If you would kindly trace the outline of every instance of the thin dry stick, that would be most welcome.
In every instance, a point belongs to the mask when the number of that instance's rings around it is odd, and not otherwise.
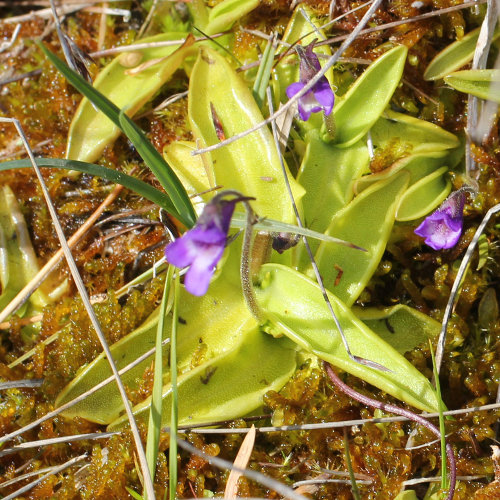
[[[454,308],[454,303],[461,283],[475,248],[481,235],[490,219],[493,215],[500,211],[500,204],[498,204],[488,210],[481,223],[478,227],[461,263],[452,287],[448,301],[445,310],[437,346],[435,360],[437,373],[440,372],[445,346],[447,325]]]
[[[185,39],[178,40],[173,40],[158,42],[136,43],[134,44],[121,46],[103,50],[90,53],[90,56],[95,57],[102,57],[116,54],[118,53],[129,52],[137,50],[146,50],[151,48],[155,48],[171,46],[182,45],[185,41]],[[201,37],[195,37],[195,42],[204,41],[210,38],[203,36]],[[225,33],[211,35],[210,39],[217,38],[224,35]]]
[[[275,112],[265,120],[248,129],[214,145],[196,150],[191,153],[193,155],[203,154],[218,149],[246,136],[275,121],[278,116],[287,111],[290,107],[295,105],[298,100],[312,89],[316,84],[325,74],[338,60],[345,50],[349,47],[359,34],[363,28],[369,21],[373,14],[380,5],[382,0],[374,0],[374,1],[356,27],[347,37],[340,47],[335,53],[307,84],[296,94]]]
[[[259,427],[255,430],[262,433],[295,431],[328,429],[358,426],[370,423],[375,424],[382,423],[401,422],[410,420],[406,417],[400,416],[394,417],[385,417],[379,418],[359,419],[344,421],[292,425],[284,426],[277,426]],[[188,430],[186,429],[178,432],[189,432],[203,434],[242,434],[250,431],[246,428],[205,429],[192,427]],[[500,409],[500,403],[494,403],[478,407],[464,408],[456,410],[445,411],[442,415],[449,416],[455,416],[463,414]],[[425,413],[426,419],[435,418],[439,418],[439,413]],[[200,426],[210,424],[197,424]]]
[[[15,23],[19,23],[31,20],[37,17],[43,19],[50,19],[53,14],[51,8],[48,8],[31,12],[27,14],[0,19],[0,23],[11,24]],[[59,7],[59,11],[61,15],[70,14],[92,5],[92,3],[87,2],[71,5],[63,5]]]
[[[253,424],[243,441],[233,464],[236,468],[245,469],[247,466],[254,447],[256,432],[255,427]],[[238,496],[238,481],[242,474],[234,469],[231,471],[227,481],[224,495],[224,499],[230,499]]]
[[[0,483],[0,488],[4,488],[11,485],[28,478],[48,472],[52,471],[58,466],[51,466],[53,467],[48,467],[32,471],[16,477],[10,480],[8,480],[2,483]],[[25,467],[27,467],[27,464],[24,464]]]
[[[0,391],[15,388],[33,388],[41,386],[43,383],[43,379],[26,379],[24,380],[17,380],[0,383]]]
[[[437,437],[441,438],[440,430],[421,416],[410,411],[391,404],[386,404],[374,399],[361,394],[356,391],[343,382],[342,382],[329,363],[324,362],[324,367],[327,374],[333,384],[343,392],[352,398],[368,406],[388,412],[403,416],[425,427]],[[446,450],[449,468],[450,468],[450,482],[447,500],[452,500],[454,493],[456,481],[456,463],[453,450],[450,444],[446,444]]]
[[[109,5],[109,3],[105,1],[103,5],[104,9],[101,14],[99,25],[98,40],[97,44],[98,48],[98,50],[102,50],[103,47],[105,42],[106,37],[107,25],[107,14],[106,9]]]
[[[22,443],[11,448],[5,449],[0,451],[0,457],[2,457],[26,449],[47,446],[55,444],[85,440],[94,440],[107,438],[120,433],[118,432],[109,432],[105,433],[89,433],[76,435],[62,436],[62,437],[33,441]]]
[[[53,204],[44,179],[38,166],[20,123],[17,119],[7,118],[0,118],[0,122],[11,123],[15,126],[22,140],[38,179],[50,214],[57,234],[73,278],[92,325],[98,337],[107,358],[121,396],[131,428],[144,480],[144,485],[149,500],[155,499],[154,489],[139,431],[123,384],[120,377],[108,344],[100,326],[100,323],[90,302],[88,293],[80,276],[77,266],[67,242],[63,231],[58,219],[57,213]]]
[[[4,325],[5,320],[25,303],[33,293],[47,277],[54,268],[64,256],[64,252],[62,248],[57,251],[32,279],[13,299],[0,313],[0,325]],[[88,230],[92,227],[108,206],[112,204],[123,189],[123,185],[117,185],[95,211],[67,241],[68,247],[73,248]]]
[[[403,25],[437,16],[471,7],[473,7],[486,2],[488,0],[475,0],[472,1],[433,11],[409,18],[380,25],[363,30],[358,34],[363,35]],[[350,35],[341,35],[329,39],[323,42],[318,42],[317,46],[332,44],[346,39]]]
[[[108,384],[114,381],[114,375],[112,375],[87,391],[54,410],[25,426],[9,434],[5,435],[0,438],[0,445],[16,437],[46,421],[56,416],[79,403]],[[123,368],[117,373],[121,376],[122,375],[136,366],[154,353],[156,348],[154,347],[146,352],[131,363]],[[170,341],[167,338],[162,345],[164,345]]]
[[[276,480],[266,476],[258,472],[248,469],[240,469],[239,467],[235,467],[232,463],[226,460],[206,454],[186,441],[178,439],[178,446],[183,449],[204,459],[210,464],[218,468],[225,470],[234,470],[247,477],[275,491],[286,498],[293,500],[308,500],[303,496],[295,493],[292,489]]]
[[[383,371],[388,371],[387,368],[373,361],[354,355],[351,351],[342,327],[333,307],[324,285],[323,280],[307,238],[308,237],[302,236],[303,241],[316,278],[316,280],[320,289],[324,300],[333,319],[347,354],[352,361]],[[275,144],[281,167],[283,176],[287,190],[294,212],[297,224],[300,228],[304,228],[291,188],[281,152],[278,133],[275,120],[272,123],[272,130]],[[270,114],[273,115],[272,97],[270,87],[267,87],[267,96]]]
[[[153,4],[151,6],[147,16],[138,33],[137,38],[138,39],[142,38],[143,35],[146,31],[151,21],[157,6],[158,2],[158,0],[153,0]]]
[[[3,500],[12,500],[21,497],[25,493],[30,490],[43,481],[47,478],[58,473],[87,458],[86,454],[74,458],[57,467],[52,468],[49,472],[31,483],[23,487],[11,494],[4,497],[3,496]]]

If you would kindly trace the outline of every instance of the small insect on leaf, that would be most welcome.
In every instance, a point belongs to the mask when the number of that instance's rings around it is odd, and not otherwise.
[[[220,141],[224,141],[226,138],[223,128],[222,123],[218,115],[212,102],[210,102],[210,106],[212,119],[217,137]]]

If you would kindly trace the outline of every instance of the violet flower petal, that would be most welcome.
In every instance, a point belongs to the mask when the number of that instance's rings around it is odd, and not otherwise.
[[[334,104],[334,94],[327,79],[325,77],[323,82],[322,78],[314,88],[314,95],[317,101],[320,105],[326,115],[329,115],[332,111]]]
[[[425,243],[435,250],[448,249],[456,245],[462,233],[463,227],[463,210],[465,202],[465,195],[463,190],[458,190],[448,197],[437,210],[427,217],[414,231],[414,233],[425,238]]]
[[[211,278],[215,270],[216,265],[222,256],[224,251],[224,246],[216,245],[207,245],[204,249],[200,249],[197,256],[191,265],[185,277],[184,284],[187,291],[196,296],[202,296],[207,292]]]
[[[298,92],[304,88],[305,84],[304,84],[300,82],[294,82],[287,87],[286,92],[287,95],[289,99],[296,95]]]

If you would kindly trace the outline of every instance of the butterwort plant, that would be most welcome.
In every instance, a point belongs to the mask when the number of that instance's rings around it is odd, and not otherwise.
[[[448,249],[456,245],[463,231],[463,212],[465,201],[465,189],[460,189],[451,194],[441,205],[439,208],[430,215],[416,228],[414,232],[425,239],[426,244],[435,250]]]
[[[333,108],[335,97],[331,87],[326,77],[323,75],[320,79],[311,89],[298,99],[298,104],[299,116],[303,121],[307,121],[310,117],[312,113],[323,111],[326,116],[330,115]],[[299,82],[295,82],[289,85],[286,90],[288,98],[292,98],[305,87],[321,68],[318,58],[313,51],[314,41],[305,48],[297,45],[296,49],[300,59]]]
[[[205,206],[194,227],[179,238],[167,245],[165,250],[166,260],[171,264],[179,268],[189,267],[184,280],[184,284],[187,291],[196,296],[202,296],[207,292],[209,284],[218,263],[222,256],[228,240],[228,232],[236,204],[241,201],[247,201],[252,198],[237,196],[227,200],[228,192],[222,192],[216,196]]]

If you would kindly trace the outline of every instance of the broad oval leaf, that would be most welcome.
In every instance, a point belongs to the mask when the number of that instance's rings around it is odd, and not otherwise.
[[[429,64],[424,73],[424,79],[429,80],[436,80],[445,76],[455,71],[472,61],[479,36],[481,28],[477,28],[458,40],[449,45],[435,56]],[[500,35],[500,30],[497,29],[492,36],[492,41],[496,40]]]
[[[123,53],[101,70],[94,83],[94,88],[104,95],[120,108],[126,108],[127,116],[132,116],[151,98],[179,67],[185,58],[193,49],[188,45],[180,49],[181,44],[171,46],[154,48],[138,51],[141,57],[138,65],[158,60],[158,62],[134,75],[127,74],[131,68],[125,67],[122,63],[124,59]],[[81,102],[73,119],[69,132],[66,158],[90,162],[97,160],[106,146],[112,143],[120,134],[119,128],[114,124],[102,113],[96,110],[88,99],[84,98]],[[140,42],[155,42],[184,39],[186,33],[167,33],[145,39]]]
[[[384,251],[394,223],[396,210],[409,181],[409,174],[403,171],[385,180],[379,181],[365,190],[339,212],[334,218],[328,229],[327,234],[347,240],[368,250],[365,252],[335,245],[328,245],[322,241],[316,254],[316,260],[326,287],[348,306],[352,305],[368,282],[376,269]]]
[[[460,145],[460,141],[455,135],[432,123],[427,121],[418,119],[414,117],[387,109],[383,114],[375,123],[370,131],[374,145],[381,148],[399,148],[407,153],[415,153],[435,151],[456,148]]]
[[[427,215],[441,204],[451,191],[452,185],[447,175],[448,171],[448,167],[443,167],[428,175],[409,187],[402,197],[396,213],[396,221],[411,221]]]
[[[420,153],[410,155],[399,160],[389,167],[379,172],[367,175],[360,178],[354,183],[354,189],[355,193],[359,193],[376,182],[386,179],[394,175],[403,170],[410,174],[409,185],[411,185],[430,174],[441,168],[446,162],[448,155],[446,151],[437,151],[432,152]]]
[[[310,229],[323,233],[328,227],[334,215],[348,203],[354,196],[353,185],[360,176],[368,171],[369,161],[369,156],[366,144],[358,142],[348,148],[340,148],[330,143],[325,143],[320,137],[319,130],[309,131],[306,137],[306,151],[302,161],[297,179],[306,191],[303,200],[304,217]]]
[[[258,6],[261,0],[224,0],[211,9],[208,14],[208,22],[204,30],[207,35],[212,35],[230,29],[234,22],[238,20],[250,12]]]
[[[398,85],[401,78],[408,50],[405,46],[397,46],[387,52],[374,61],[354,83],[345,95],[338,100],[333,111],[336,129],[335,141],[338,145],[347,146],[352,145],[363,137],[382,114]]]
[[[445,82],[452,87],[461,92],[470,94],[480,98],[500,103],[500,69],[484,69],[482,70],[467,70],[454,72],[444,78]]]
[[[428,341],[437,337],[441,328],[441,324],[427,315],[411,307],[401,304],[380,309],[373,307],[353,307],[351,311],[365,324],[380,337],[400,353],[403,354]]]
[[[179,425],[195,425],[220,420],[232,419],[243,416],[261,406],[263,395],[270,390],[279,390],[288,380],[296,368],[296,352],[294,344],[286,339],[276,339],[254,327],[241,333],[239,342],[217,357],[178,378],[177,390],[179,399],[178,416]],[[171,384],[166,384],[163,389],[162,425],[166,426],[170,424],[172,389]],[[132,409],[137,419],[147,421],[151,402],[149,398]],[[114,430],[128,424],[127,417],[123,416],[110,424],[107,430]]]
[[[178,339],[177,350],[179,374],[184,373],[206,360],[219,356],[239,343],[242,332],[255,325],[255,321],[248,311],[239,288],[228,284],[221,278],[212,283],[207,294],[202,297],[194,297],[182,288],[179,303],[179,316],[186,321],[178,325]],[[81,402],[65,411],[64,415],[70,417],[81,417],[97,423],[108,424],[117,418],[123,409],[123,404],[115,383],[111,382]],[[111,352],[118,368],[123,368],[155,345],[158,317],[157,312],[142,326],[111,346]],[[56,400],[56,406],[60,406],[90,389],[110,376],[112,372],[106,359],[102,353],[91,363],[85,367],[61,393]],[[146,367],[151,365],[153,354],[137,366],[123,375],[122,379],[129,388],[136,386]],[[165,331],[169,337],[171,329],[171,321],[168,320]],[[165,382],[169,381],[169,371],[165,367],[164,372]],[[168,358],[165,351],[164,359]]]
[[[329,293],[329,298],[347,339],[350,348],[353,354],[376,362],[392,370],[385,372],[374,369],[353,361],[348,357],[330,312],[319,287],[305,276],[287,267],[276,264],[267,264],[262,267],[260,274],[260,285],[256,290],[257,298],[265,316],[269,319],[271,332],[275,334],[284,334],[304,349],[316,355],[320,358],[358,377],[415,407],[427,411],[436,411],[438,407],[436,395],[430,382],[400,354],[357,318],[349,308],[334,295]]]
[[[214,50],[203,47],[196,62],[190,79],[188,112],[193,132],[201,146],[210,146],[219,142],[214,122],[212,108],[215,113],[226,137],[230,137],[248,129],[262,121],[263,117],[250,90],[225,59]],[[293,223],[295,219],[282,176],[281,165],[271,132],[267,127],[263,127],[253,133],[210,153],[215,175],[215,183],[226,189],[235,189],[248,196],[257,198],[252,204],[258,215]],[[290,176],[290,181],[296,200],[299,202],[304,192],[301,186]]]

